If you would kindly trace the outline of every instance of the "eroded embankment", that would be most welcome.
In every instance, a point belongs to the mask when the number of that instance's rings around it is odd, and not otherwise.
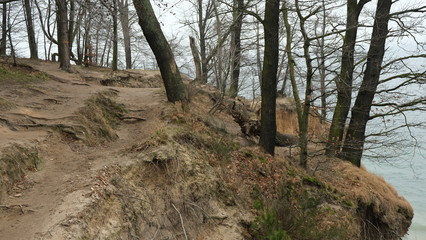
[[[83,238],[94,239],[118,238],[123,239],[150,239],[154,238],[191,239],[398,239],[406,233],[412,217],[411,206],[379,177],[335,159],[312,159],[311,164],[323,164],[316,168],[315,175],[292,165],[290,156],[269,157],[253,146],[242,147],[231,129],[239,126],[231,126],[230,116],[222,113],[214,117],[203,117],[202,111],[194,104],[189,113],[178,107],[170,105],[163,114],[162,120],[167,122],[167,127],[159,130],[148,140],[128,148],[123,155],[134,159],[134,163],[127,166],[116,166],[104,169],[94,195],[95,201],[71,222],[74,233],[78,230]]]
[[[245,136],[229,113],[228,105],[212,102],[211,93],[216,91],[206,86],[191,85],[192,103],[184,106],[165,103],[163,92],[154,102],[156,89],[148,92],[112,88],[106,92],[106,87],[83,86],[87,94],[75,100],[66,100],[70,109],[75,109],[70,117],[51,119],[38,117],[30,119],[23,123],[18,119],[8,120],[8,126],[24,132],[25,127],[49,129],[49,138],[34,145],[14,147],[11,155],[3,154],[2,161],[16,166],[1,165],[11,173],[1,172],[3,188],[9,190],[24,176],[38,166],[34,153],[45,156],[45,167],[39,168],[36,184],[28,191],[23,191],[23,200],[27,200],[33,213],[19,205],[14,209],[5,209],[9,228],[3,230],[10,239],[20,239],[19,231],[30,239],[260,239],[399,239],[407,230],[412,217],[412,210],[408,203],[380,178],[339,160],[322,157],[310,158],[308,170],[300,169],[295,162],[297,151],[286,148],[280,148],[275,158],[265,154],[256,147],[256,139]],[[212,115],[207,112],[216,103],[217,111]],[[54,102],[53,110],[62,102]],[[47,97],[41,94],[42,99],[57,99]],[[83,104],[72,108],[72,103]],[[16,172],[20,178],[11,177]],[[46,94],[47,88],[39,88]],[[158,104],[149,107],[152,102]],[[23,162],[21,156],[27,156]],[[27,114],[23,117],[36,116]],[[130,106],[136,110],[130,111]]]

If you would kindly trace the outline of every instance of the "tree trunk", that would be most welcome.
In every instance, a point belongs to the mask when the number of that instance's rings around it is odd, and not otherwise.
[[[113,0],[112,16],[113,22],[113,53],[112,66],[112,70],[115,71],[118,69],[118,20],[117,16],[118,12],[117,5],[117,0]]]
[[[262,82],[262,68],[261,51],[261,46],[260,41],[261,43],[260,34],[260,23],[258,22],[256,22],[256,65],[258,73],[259,84],[263,83]],[[253,88],[253,99],[256,98],[255,94],[255,90]],[[257,11],[257,8],[256,9]]]
[[[30,52],[30,58],[33,59],[38,59],[38,47],[36,42],[34,28],[32,15],[31,11],[31,7],[30,0],[24,0],[24,4],[26,23],[28,38],[28,40]]]
[[[199,52],[195,43],[195,39],[194,38],[190,36],[189,38],[190,42],[190,46],[193,57],[195,68],[196,74],[195,81],[201,81],[202,78],[202,74],[201,63]]]
[[[264,55],[261,89],[261,119],[260,146],[269,154],[274,155],[276,131],[276,105],[277,83],[278,54],[279,46],[279,13],[280,9],[279,0],[266,0],[265,8],[264,31],[265,40]]]
[[[299,1],[297,0],[295,1],[297,14],[299,18],[300,28],[303,38],[303,43],[304,57],[306,65],[306,79],[305,96],[303,106],[303,113],[299,125],[299,129],[300,143],[299,141],[300,149],[300,159],[299,163],[302,167],[307,168],[308,150],[308,128],[310,108],[311,103],[312,99],[312,83],[313,73],[312,60],[310,56],[310,40],[305,29],[305,23],[308,17],[303,17],[301,11],[299,7]]]
[[[320,90],[321,108],[320,119],[322,124],[326,121],[327,113],[326,109],[327,105],[326,85],[325,80],[326,82],[326,68],[325,63],[326,59],[325,54],[325,37],[323,37],[322,38],[318,41],[320,46],[319,61],[320,83]],[[326,35],[326,24],[327,26],[326,17],[326,5],[325,0],[322,0],[322,21],[321,32],[322,36]]]
[[[126,65],[126,69],[130,69],[133,67],[132,66],[131,45],[129,19],[129,13],[128,0],[120,0],[118,1],[119,7],[120,20],[122,28],[124,45],[125,55]]]
[[[367,63],[362,83],[353,108],[352,109],[352,115],[346,136],[344,145],[340,157],[351,162],[356,166],[360,167],[364,144],[366,126],[368,121],[372,103],[376,92],[380,76],[382,63],[385,50],[385,45],[388,32],[388,24],[390,17],[390,9],[392,4],[392,0],[378,0],[370,46],[367,56]]]
[[[208,73],[207,53],[206,52],[206,19],[203,18],[203,0],[198,0],[198,22],[199,28],[200,48],[200,53],[202,68],[202,76],[201,80],[203,83],[207,83]]]
[[[70,54],[68,34],[68,20],[66,0],[56,0],[57,11],[58,35],[58,50],[59,56],[60,68],[65,71],[70,71]]]
[[[74,37],[77,33],[73,30],[79,31],[78,32],[78,34],[82,34],[80,30],[75,29],[75,0],[70,0],[69,3],[70,8],[69,8],[68,27],[68,37],[70,57],[71,59],[74,58],[75,60],[75,57],[72,51],[72,49],[74,41]],[[78,39],[77,44],[80,46],[78,46],[81,50],[80,42]],[[76,63],[79,65],[81,65],[81,63]],[[79,58],[81,57],[77,56],[78,59],[81,59]],[[79,55],[79,52],[77,52],[77,55]]]
[[[5,55],[6,55],[7,41],[7,3],[3,3],[2,21],[2,36],[0,44],[0,56]]]
[[[243,15],[243,10],[244,0],[234,0],[233,7],[234,7],[233,18],[234,25],[231,37],[232,50],[231,53],[232,54],[231,75],[230,93],[230,97],[235,97],[238,95],[239,85],[240,66],[241,44],[241,35]]]
[[[172,51],[161,29],[161,27],[155,15],[149,0],[134,0],[133,2],[139,18],[139,23],[146,39],[154,54],[162,76],[166,91],[168,101],[173,102],[185,100],[185,88],[182,81],[180,73],[175,61]]]
[[[359,4],[356,0],[348,0],[347,7],[347,15],[346,32],[342,49],[341,71],[336,81],[337,91],[337,99],[336,106],[334,111],[327,144],[326,153],[329,156],[334,156],[339,152],[342,144],[344,131],[348,114],[351,106],[352,90],[354,63],[354,52],[357,35],[359,15],[363,7],[369,0],[360,0]]]

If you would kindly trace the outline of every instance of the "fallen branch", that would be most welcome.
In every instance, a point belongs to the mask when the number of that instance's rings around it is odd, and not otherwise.
[[[142,121],[147,121],[145,120],[147,119],[138,117],[130,116],[123,116],[119,118],[122,120],[127,120]]]
[[[20,208],[25,207],[29,207],[29,205],[27,204],[14,204],[12,205],[0,205],[0,208],[5,208],[7,209],[19,207]]]
[[[85,83],[81,83],[73,82],[72,85],[86,86],[90,86],[90,84]]]
[[[178,209],[177,209],[173,203],[171,203],[171,204],[175,210],[176,210],[179,215],[183,231],[184,235],[185,235],[185,239],[188,240],[188,235],[187,237],[186,231],[184,225],[183,219],[181,214]]]

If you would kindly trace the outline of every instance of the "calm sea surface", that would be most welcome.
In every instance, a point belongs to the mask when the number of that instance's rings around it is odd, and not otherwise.
[[[400,162],[394,165],[384,164],[383,163],[379,164],[366,160],[364,162],[365,167],[371,172],[383,176],[385,180],[394,186],[397,190],[399,194],[409,201],[414,209],[414,218],[410,227],[409,234],[404,240],[426,240],[426,159],[419,155],[415,155],[412,159],[405,162]]]

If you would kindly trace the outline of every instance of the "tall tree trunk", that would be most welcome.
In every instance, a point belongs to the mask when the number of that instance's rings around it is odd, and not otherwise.
[[[207,53],[206,52],[206,20],[203,16],[203,0],[198,0],[198,18],[200,45],[200,53],[202,68],[202,77],[201,81],[204,83],[207,83],[208,73]]]
[[[269,154],[274,155],[275,149],[276,123],[276,105],[277,83],[277,72],[279,57],[278,53],[279,47],[279,17],[280,7],[279,0],[266,0],[265,8],[264,27],[265,44],[264,51],[264,56],[261,89],[261,118],[260,141],[260,146]]]
[[[282,9],[283,19],[286,31],[286,51],[288,62],[288,69],[290,80],[290,81],[292,88],[293,97],[295,101],[296,105],[296,109],[298,118],[298,124],[299,126],[303,124],[302,121],[303,113],[302,104],[300,100],[298,87],[297,84],[295,74],[295,63],[292,52],[292,37],[291,26],[289,22],[288,10],[287,5],[287,0],[284,0],[283,3]]]
[[[231,37],[232,50],[231,52],[232,56],[231,73],[230,95],[231,97],[235,97],[238,95],[239,85],[240,66],[241,44],[241,34],[242,28],[244,0],[234,0],[233,3],[234,12],[233,13],[233,19],[234,25]]]
[[[117,0],[113,0],[113,6],[112,11],[113,11],[112,15],[113,21],[113,53],[112,66],[112,70],[115,71],[118,69],[118,20],[117,16],[118,12],[117,4]]]
[[[70,51],[69,47],[68,28],[68,20],[66,0],[55,0],[56,2],[57,9],[58,37],[58,52],[59,56],[60,68],[65,71],[70,71]]]
[[[3,3],[2,22],[2,36],[0,44],[0,56],[5,55],[6,55],[7,41],[7,3]]]
[[[300,151],[300,160],[299,162],[302,167],[307,168],[308,150],[308,128],[310,107],[312,99],[312,83],[313,73],[312,60],[310,54],[310,40],[305,28],[305,24],[307,17],[302,16],[301,10],[299,7],[299,1],[297,0],[295,1],[297,14],[299,18],[300,28],[303,38],[303,43],[304,57],[306,65],[306,79],[305,96],[303,106],[303,112],[299,126],[299,133],[300,141],[299,139]]]
[[[258,73],[259,82],[260,86],[262,82],[262,71],[261,46],[260,41],[261,43],[261,38],[260,40],[261,35],[260,30],[260,26],[259,22],[256,22],[256,65]],[[253,99],[255,98],[255,94],[253,94]],[[257,11],[257,8],[256,9]]]
[[[125,56],[126,64],[126,69],[131,69],[132,67],[132,63],[130,34],[129,15],[129,11],[128,0],[119,0],[118,2],[119,6],[119,10],[120,20],[122,28],[124,45]]]
[[[28,40],[30,52],[30,58],[33,59],[38,59],[38,47],[36,42],[34,28],[32,15],[31,8],[30,0],[24,0],[24,4],[26,23],[28,38]]]
[[[72,49],[74,41],[74,37],[77,33],[73,30],[78,31],[78,34],[81,34],[81,31],[76,29],[75,28],[75,0],[70,0],[69,3],[70,4],[68,22],[68,42],[69,46],[70,58],[74,58],[75,59]],[[79,46],[77,47],[81,49],[80,42],[78,39],[77,43]],[[76,63],[79,65],[81,65],[81,63]],[[78,59],[80,59],[79,56],[77,56]],[[79,52],[76,54],[79,55]]]
[[[168,101],[173,102],[185,100],[185,88],[182,81],[180,73],[175,61],[172,51],[161,29],[161,27],[156,17],[149,0],[134,0],[133,2],[139,18],[139,22],[145,37],[153,52],[156,58],[157,63],[159,66],[165,87]]]
[[[320,51],[318,61],[319,61],[320,83],[320,88],[321,110],[320,117],[321,123],[325,122],[326,121],[327,113],[326,108],[327,104],[326,85],[325,83],[326,79],[326,71],[325,60],[326,62],[325,53],[325,37],[322,37],[318,42],[319,42],[320,47]],[[326,35],[326,13],[326,5],[325,0],[322,0],[322,21],[321,32],[322,36]]]
[[[199,52],[196,45],[195,40],[194,38],[190,36],[189,38],[190,42],[190,46],[193,57],[195,68],[196,74],[195,81],[201,81],[202,77],[201,61],[200,58]]]
[[[351,162],[355,165],[359,167],[361,163],[361,159],[364,145],[366,125],[368,121],[372,103],[376,92],[380,76],[383,59],[385,51],[385,45],[388,32],[388,24],[390,17],[390,11],[392,3],[392,0],[378,0],[370,46],[367,56],[367,64],[362,83],[353,108],[351,119],[346,136],[344,145],[340,157]]]
[[[358,4],[356,0],[348,0],[347,5],[347,16],[346,31],[342,51],[341,70],[339,76],[336,81],[337,91],[337,100],[335,109],[333,115],[332,122],[329,133],[327,144],[326,154],[330,156],[336,155],[340,150],[342,144],[344,131],[348,114],[351,106],[352,90],[354,63],[354,52],[357,35],[359,15],[363,7],[369,0],[360,0]]]

